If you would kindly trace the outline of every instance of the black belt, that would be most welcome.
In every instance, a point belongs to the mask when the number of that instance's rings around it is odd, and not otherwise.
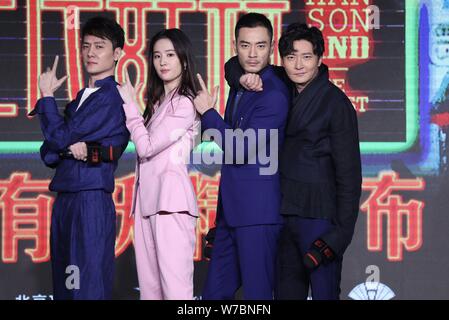
[[[124,150],[122,147],[106,146],[101,146],[100,144],[93,142],[86,143],[87,149],[87,162],[91,164],[99,164],[102,162],[110,162],[118,160]],[[73,155],[69,149],[65,151],[60,153],[59,156],[64,159],[74,159]]]

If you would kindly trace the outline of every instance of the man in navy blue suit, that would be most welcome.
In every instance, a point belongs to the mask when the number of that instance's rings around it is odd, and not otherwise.
[[[282,222],[280,214],[280,182],[277,167],[278,150],[282,144],[289,106],[290,96],[287,86],[275,76],[273,68],[268,62],[273,51],[273,30],[270,21],[262,14],[250,13],[240,17],[235,29],[235,48],[239,62],[245,72],[259,74],[264,83],[263,91],[251,92],[242,88],[230,90],[224,120],[214,108],[217,98],[218,88],[210,95],[201,77],[198,75],[202,90],[194,101],[198,111],[202,116],[202,130],[216,132],[220,137],[214,136],[214,141],[219,144],[224,152],[224,162],[222,166],[216,224],[216,235],[207,277],[203,293],[203,299],[233,299],[237,290],[242,286],[244,299],[272,299],[275,274],[276,249]],[[267,164],[264,160],[267,156],[275,162]]]
[[[124,47],[124,31],[114,20],[100,16],[89,19],[83,26],[81,38],[81,51],[83,64],[89,76],[88,86],[77,93],[77,97],[66,106],[63,118],[59,113],[54,93],[68,77],[56,78],[58,60],[56,56],[53,67],[39,76],[39,87],[42,95],[30,115],[38,115],[44,139],[40,152],[43,161],[49,168],[55,168],[55,174],[49,186],[51,191],[58,192],[52,211],[51,234],[50,239],[54,300],[88,300],[111,299],[114,280],[114,271],[116,227],[116,214],[112,194],[114,187],[114,173],[118,164],[118,160],[128,144],[129,134],[125,122],[125,116],[122,106],[123,102],[117,89],[117,83],[114,79],[115,67]]]

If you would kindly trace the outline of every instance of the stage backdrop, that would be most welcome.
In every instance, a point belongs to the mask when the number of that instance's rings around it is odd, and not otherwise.
[[[56,195],[47,190],[53,171],[45,167],[39,158],[38,151],[42,141],[38,120],[26,117],[39,97],[37,84],[38,76],[47,66],[51,66],[55,55],[60,55],[58,75],[68,74],[70,78],[56,94],[61,111],[84,85],[86,79],[80,59],[80,24],[99,13],[115,18],[124,28],[126,35],[124,54],[117,66],[116,79],[121,82],[126,68],[142,82],[148,83],[147,41],[162,28],[180,28],[188,34],[194,46],[200,72],[206,79],[209,87],[220,85],[218,109],[222,115],[229,90],[224,80],[223,65],[232,54],[233,29],[240,14],[247,12],[259,12],[267,15],[274,25],[274,39],[278,39],[283,28],[291,22],[304,21],[319,28],[324,32],[327,49],[324,60],[329,66],[332,80],[348,94],[358,114],[363,164],[363,192],[355,236],[344,258],[341,299],[449,299],[448,252],[449,215],[447,207],[449,203],[447,128],[449,121],[449,1],[389,0],[309,0],[303,1],[263,0],[257,1],[213,0],[93,0],[73,1],[51,0],[0,0],[0,225],[0,299],[52,299],[49,237],[51,209]],[[135,154],[131,143],[117,170],[114,197],[117,211],[116,270],[114,299],[138,299],[138,289],[133,246],[133,222],[129,215],[133,190]],[[191,176],[202,215],[197,224],[197,245],[195,253],[195,295],[199,297],[207,270],[207,263],[202,256],[203,238],[215,220],[219,177],[214,170],[200,172],[192,167]],[[277,47],[271,63],[280,64]]]

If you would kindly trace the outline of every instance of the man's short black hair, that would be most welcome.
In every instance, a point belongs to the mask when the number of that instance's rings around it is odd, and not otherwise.
[[[248,28],[263,27],[267,29],[270,37],[270,42],[272,41],[273,35],[273,29],[272,25],[270,21],[265,15],[257,13],[248,13],[242,16],[241,16],[237,22],[235,29],[235,37],[236,41],[238,39],[239,31],[242,28],[246,27]]]
[[[97,16],[88,20],[84,25],[82,31],[81,39],[84,39],[85,35],[90,35],[98,37],[103,39],[107,39],[111,41],[113,46],[114,51],[118,47],[123,49],[124,45],[124,31],[120,25],[114,20],[103,16]]]
[[[279,52],[281,57],[284,57],[290,54],[294,51],[293,45],[294,41],[303,40],[309,41],[313,46],[313,53],[319,57],[322,57],[325,51],[325,46],[323,37],[322,33],[318,28],[314,27],[309,27],[303,23],[291,23],[283,33],[279,41]]]

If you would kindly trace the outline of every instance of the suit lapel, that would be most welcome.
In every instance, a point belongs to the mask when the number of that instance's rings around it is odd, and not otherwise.
[[[235,117],[232,122],[232,127],[236,128],[235,127],[236,125],[244,114],[251,108],[255,105],[251,103],[254,98],[255,98],[256,92],[251,91],[245,91],[240,99],[235,115]]]
[[[255,107],[253,100],[255,99],[258,92],[252,91],[247,91],[245,90],[239,102],[235,115],[235,119],[233,119],[232,127],[235,128],[238,123],[244,114],[248,112],[250,109]],[[274,77],[273,67],[271,65],[267,65],[263,71],[259,74],[263,82],[264,81],[271,77]]]
[[[150,119],[147,126],[150,126],[151,124],[159,115],[163,110],[162,110],[160,105],[159,104],[158,102],[157,104],[154,113]]]
[[[232,105],[235,99],[236,93],[236,91],[235,90],[231,88],[228,98],[225,110],[224,120],[227,124],[232,125],[231,122],[231,113]]]
[[[77,99],[78,100],[73,111],[73,115],[72,116],[73,118],[77,117],[80,113],[82,113],[85,108],[86,108],[97,93],[97,92],[101,90],[101,88],[99,88],[99,89],[91,93],[84,101],[82,105],[78,108],[78,107],[80,100]],[[80,99],[81,99],[82,95],[81,93]],[[78,110],[75,109],[79,108],[78,109]],[[84,93],[84,90],[83,91]]]
[[[80,102],[82,96],[85,90],[85,88],[84,88],[80,91],[79,91],[75,99],[76,100],[73,100],[69,103],[64,111],[64,113],[67,119],[72,119],[76,113],[76,109]]]
[[[175,100],[181,99],[180,98],[179,94],[175,93],[171,95],[165,100],[164,100],[162,104],[161,104],[157,107],[155,112],[150,120],[148,124],[148,128],[153,122],[158,122],[162,121],[163,117],[165,117],[168,108],[172,108],[171,107],[172,102],[174,106],[179,102]]]

